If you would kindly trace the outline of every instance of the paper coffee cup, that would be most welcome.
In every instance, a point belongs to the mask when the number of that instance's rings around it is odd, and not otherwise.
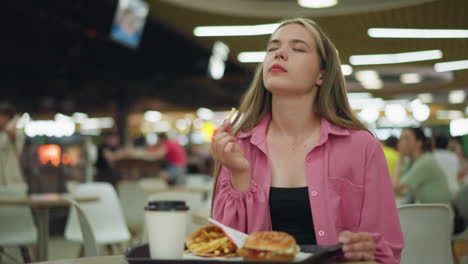
[[[181,259],[183,256],[185,238],[188,221],[188,214],[189,208],[184,201],[151,201],[145,208],[145,220],[148,233],[150,255],[152,259]]]

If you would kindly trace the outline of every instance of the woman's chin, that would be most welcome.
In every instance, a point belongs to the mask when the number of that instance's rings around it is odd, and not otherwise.
[[[280,96],[284,97],[295,96],[302,96],[308,93],[310,93],[311,92],[306,90],[308,89],[302,89],[297,87],[291,86],[273,85],[267,88],[267,90],[271,92],[274,96]]]

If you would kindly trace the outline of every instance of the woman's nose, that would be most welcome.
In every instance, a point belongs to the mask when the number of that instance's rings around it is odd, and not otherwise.
[[[275,53],[275,59],[279,59],[286,60],[287,58],[287,53],[285,49],[286,48],[281,47],[277,49]]]

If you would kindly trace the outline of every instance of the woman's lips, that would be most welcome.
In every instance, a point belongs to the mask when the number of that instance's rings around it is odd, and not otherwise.
[[[274,64],[270,69],[270,72],[287,72],[287,70],[282,67],[282,66],[278,64]]]

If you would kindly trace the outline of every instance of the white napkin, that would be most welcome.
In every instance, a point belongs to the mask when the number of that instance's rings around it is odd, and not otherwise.
[[[248,235],[239,231],[224,225],[221,223],[211,218],[208,218],[208,221],[222,229],[224,232],[228,237],[237,247],[238,248],[242,248],[244,242]]]

